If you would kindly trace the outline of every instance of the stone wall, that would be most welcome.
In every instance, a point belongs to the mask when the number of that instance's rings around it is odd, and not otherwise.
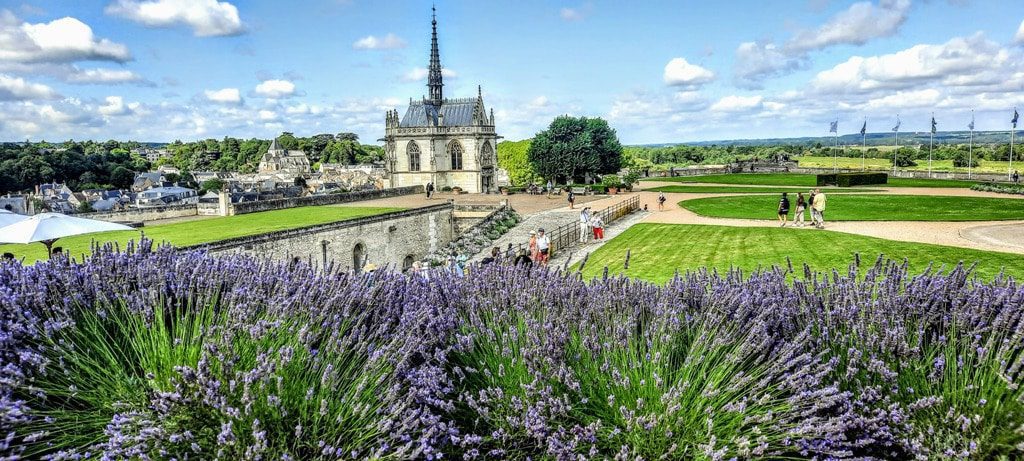
[[[311,196],[237,203],[232,206],[234,216],[235,215],[298,207],[327,205],[360,201],[414,194],[424,192],[424,187],[421,185],[387,189]]]
[[[290,261],[294,256],[319,266],[324,263],[326,247],[326,261],[346,270],[354,268],[356,254],[362,254],[361,264],[372,263],[381,268],[388,266],[401,270],[407,261],[422,260],[428,254],[444,248],[455,238],[452,203],[438,205],[331,223],[228,240],[190,247],[184,249],[203,249],[212,253],[241,253],[283,261]]]
[[[198,213],[196,204],[189,204],[187,205],[176,205],[147,208],[138,208],[122,211],[100,212],[87,213],[76,215],[80,217],[110,222],[130,223],[139,222],[146,222],[164,219],[194,216]]]

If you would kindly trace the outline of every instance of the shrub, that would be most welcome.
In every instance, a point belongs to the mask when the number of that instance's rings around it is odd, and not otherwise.
[[[575,274],[494,264],[472,268],[472,278],[433,268],[429,280],[383,271],[359,276],[244,257],[130,248],[125,254],[105,248],[81,264],[58,258],[31,266],[0,262],[0,434],[0,456],[9,459],[410,459],[451,457],[469,459],[828,459],[1019,459],[1024,452],[1024,392],[1019,385],[1024,376],[1024,288],[1012,279],[976,280],[968,267],[910,275],[905,264],[879,259],[863,268],[858,258],[845,272],[816,273],[775,267],[751,273],[700,271],[684,274],[661,286],[608,276],[587,282]]]
[[[1024,195],[1024,186],[1013,184],[987,183],[978,183],[971,186],[972,190],[1010,194]]]
[[[886,184],[889,176],[885,173],[840,173],[836,174],[817,174],[817,186],[833,185],[841,187],[846,187],[862,185]]]

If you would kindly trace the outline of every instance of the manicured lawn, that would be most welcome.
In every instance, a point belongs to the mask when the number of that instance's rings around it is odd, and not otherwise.
[[[646,180],[688,183],[701,183],[751,185],[791,186],[810,187],[816,186],[816,175],[808,174],[784,173],[742,173],[738,174],[722,174],[665,178],[650,178]],[[966,181],[935,179],[917,179],[889,178],[888,184],[873,187],[941,187],[968,188],[976,182]]]
[[[983,160],[972,167],[971,171],[978,173],[1007,173],[1010,163],[1006,161],[997,161]],[[821,156],[805,156],[796,158],[800,166],[810,168],[833,168],[834,162],[833,157]],[[891,158],[868,158],[864,160],[867,170],[891,171],[892,163]],[[965,167],[955,167],[952,160],[932,160],[932,171],[951,172],[961,172],[965,173],[969,170]],[[836,157],[835,164],[840,168],[846,168],[857,169],[862,167],[862,160],[858,157]],[[928,161],[924,160],[914,160],[918,165],[904,169],[916,171],[928,171]]]
[[[807,193],[811,188],[778,186],[773,187],[769,186],[762,187],[756,186],[713,186],[691,185],[674,185],[670,186],[665,186],[649,189],[649,191],[671,193],[777,193],[787,192],[793,194],[800,192]],[[879,192],[879,189],[854,188],[839,188],[829,187],[827,188],[822,188],[822,191],[844,193],[869,192]]]
[[[1024,200],[1000,198],[900,195],[829,194],[827,200],[826,221],[976,221],[1024,219]],[[778,197],[749,195],[745,196],[711,197],[681,201],[679,205],[700,215],[712,217],[756,219],[776,219]],[[795,202],[791,199],[791,216],[795,211]]]
[[[951,267],[959,262],[978,263],[976,273],[986,279],[992,278],[1004,268],[1007,274],[1019,277],[1024,276],[1024,255],[983,251],[927,244],[902,242],[814,229],[766,228],[664,224],[637,224],[603,246],[590,255],[584,269],[585,277],[600,276],[607,265],[611,274],[623,274],[660,283],[671,279],[676,271],[696,270],[705,267],[723,272],[734,266],[749,271],[760,267],[787,266],[787,256],[791,259],[795,270],[800,271],[805,262],[815,271],[836,268],[842,272],[854,259],[854,254],[859,252],[863,266],[873,264],[879,253],[895,260],[907,259],[913,272],[921,272],[931,263],[935,269],[941,266]],[[624,270],[626,252],[630,251],[629,268]]]
[[[400,208],[318,206],[294,208],[226,217],[219,217],[140,228],[146,237],[158,243],[169,243],[175,246],[186,246],[266,233],[375,215],[400,210]],[[94,241],[101,243],[116,242],[123,248],[128,241],[143,235],[136,231],[119,231],[78,236],[59,240],[56,244],[75,257],[88,253]],[[24,258],[29,263],[46,258],[45,249],[41,243],[25,245],[0,245],[0,253],[7,252],[14,253],[18,259]]]

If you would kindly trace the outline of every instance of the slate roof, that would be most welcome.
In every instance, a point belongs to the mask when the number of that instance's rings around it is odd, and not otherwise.
[[[446,101],[439,107],[419,101],[414,102],[410,105],[400,123],[400,127],[423,127],[436,125],[439,111],[443,118],[443,126],[471,126],[473,122],[473,115],[477,102],[474,98],[466,100]]]

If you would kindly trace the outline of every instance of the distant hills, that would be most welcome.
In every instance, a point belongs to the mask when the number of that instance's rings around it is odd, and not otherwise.
[[[823,146],[833,145],[836,141],[834,136],[748,139],[739,139],[673,143],[642,144],[646,147],[664,147],[678,145],[709,146],[713,145],[722,146],[759,146],[782,145],[801,145],[812,147],[819,143]],[[1007,131],[974,131],[974,144],[990,144],[1009,143],[1011,134]],[[935,144],[955,144],[968,143],[970,138],[970,131],[946,131],[936,133],[934,137]],[[928,144],[930,132],[899,132],[899,142],[901,146],[905,145]],[[890,146],[894,144],[894,132],[881,132],[879,133],[867,133],[865,138],[867,146]],[[862,138],[859,133],[839,135],[838,139],[839,145],[862,145]],[[1020,139],[1019,132],[1015,142]]]

